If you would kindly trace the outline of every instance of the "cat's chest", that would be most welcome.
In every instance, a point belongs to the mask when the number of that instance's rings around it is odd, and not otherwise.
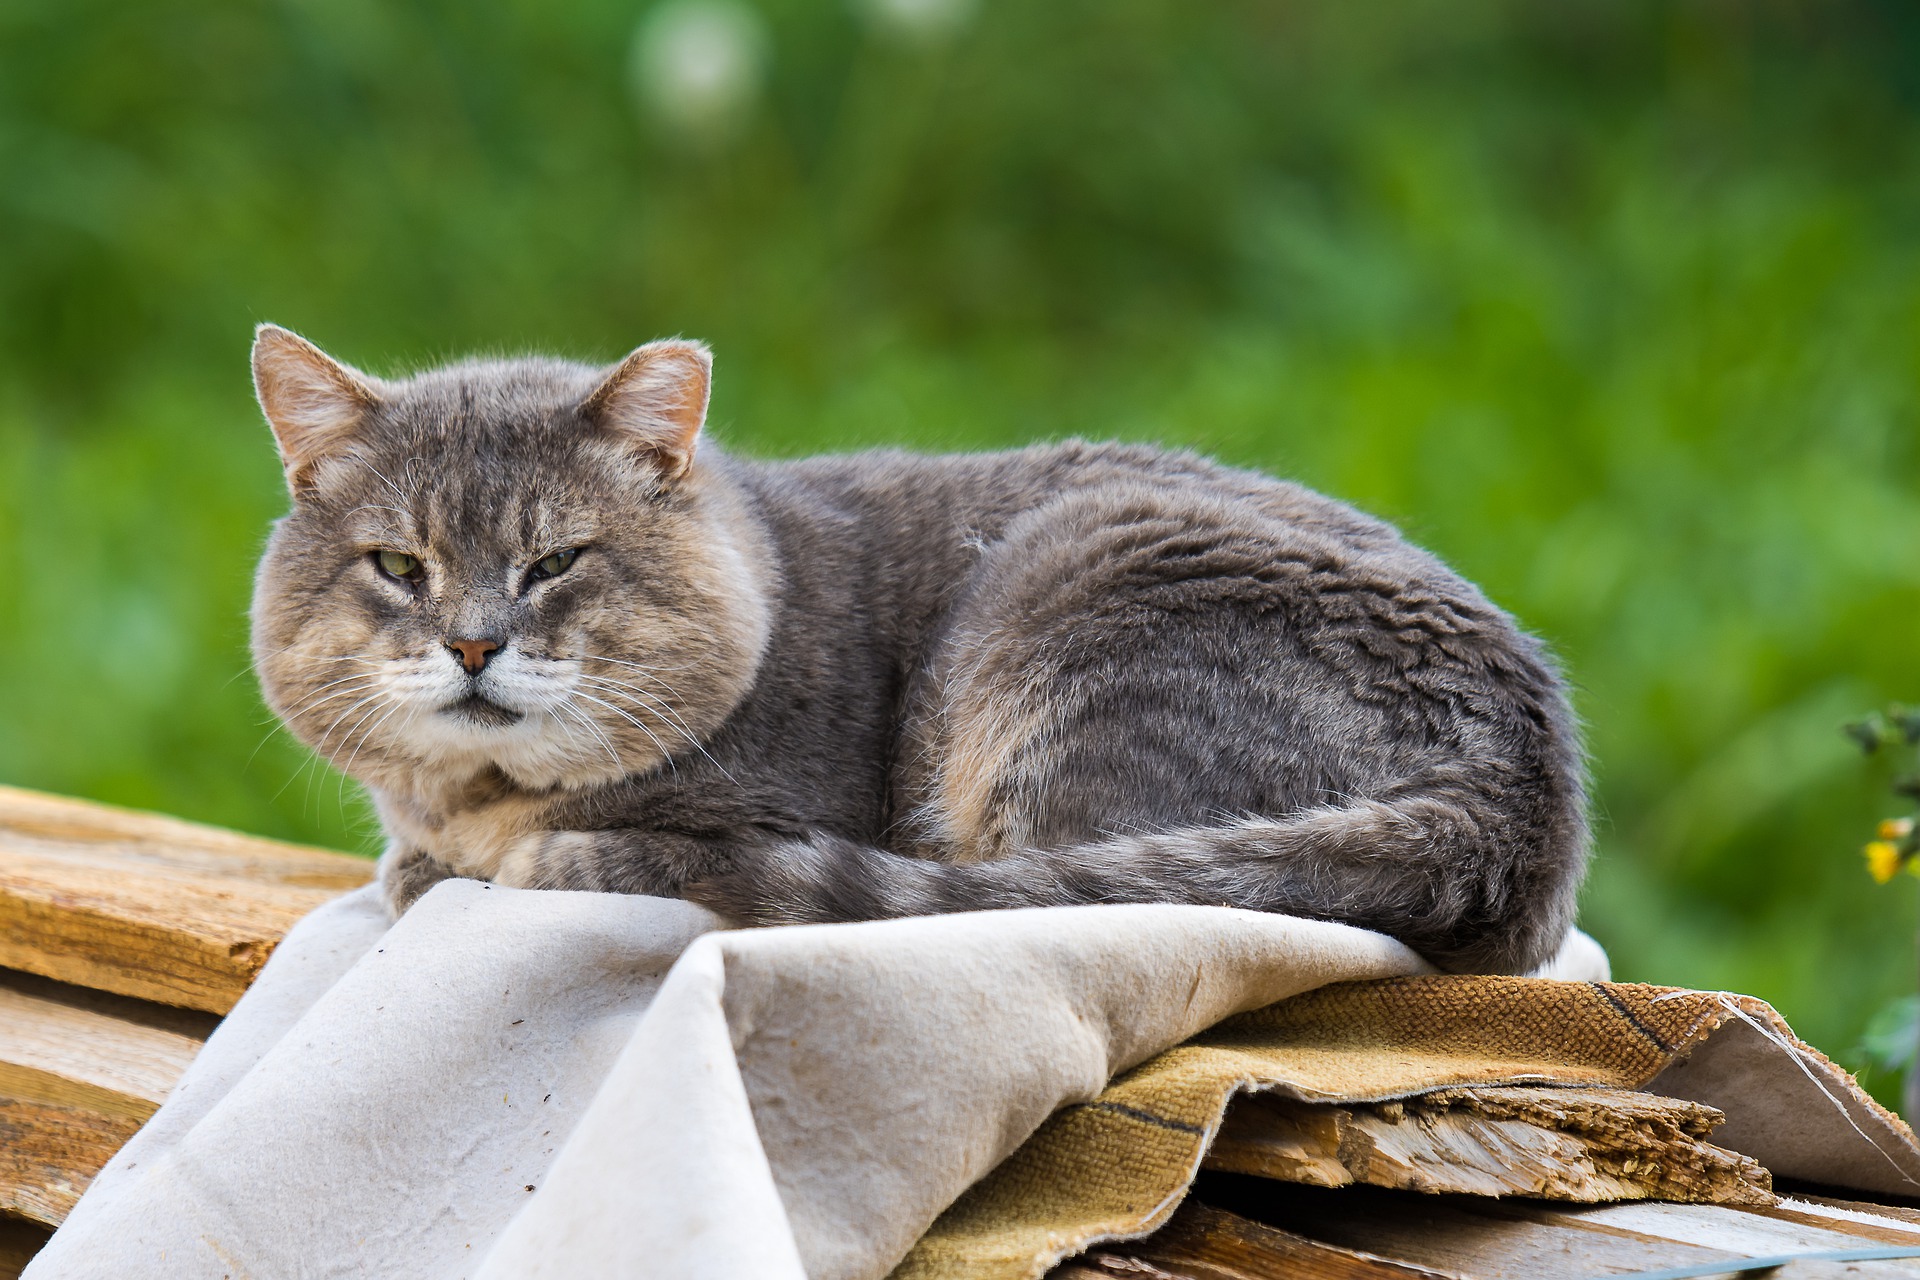
[[[550,827],[547,817],[554,804],[549,797],[513,796],[471,805],[443,809],[389,796],[375,798],[389,837],[427,853],[456,873],[474,878],[495,879],[510,848],[524,836]]]

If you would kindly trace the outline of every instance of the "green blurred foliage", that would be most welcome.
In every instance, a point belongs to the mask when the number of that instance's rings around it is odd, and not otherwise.
[[[268,724],[245,664],[250,565],[284,493],[245,373],[250,325],[271,318],[380,373],[477,350],[543,349],[603,359],[665,332],[702,335],[718,350],[715,433],[735,449],[777,456],[882,443],[976,449],[1074,433],[1180,442],[1310,483],[1402,523],[1555,644],[1576,683],[1596,762],[1600,846],[1584,914],[1626,978],[1753,991],[1820,1043],[1855,1044],[1875,1010],[1914,986],[1912,884],[1871,885],[1855,850],[1892,802],[1836,726],[1883,700],[1920,695],[1920,23],[1905,5],[1482,0],[1388,4],[984,0],[945,37],[888,34],[869,4],[758,0],[766,82],[732,133],[700,133],[648,116],[628,77],[646,4],[326,0],[14,0],[0,8],[0,779],[351,848],[374,843],[365,809]]]

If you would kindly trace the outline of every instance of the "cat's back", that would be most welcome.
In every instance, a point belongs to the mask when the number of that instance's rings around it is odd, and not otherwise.
[[[1194,453],[1139,444],[1072,439],[1018,449],[975,453],[933,454],[884,449],[755,464],[754,486],[770,514],[784,525],[845,533],[885,543],[893,554],[962,542],[972,545],[998,537],[1009,522],[1070,496],[1111,503],[1116,521],[1126,520],[1130,495],[1146,492],[1243,513],[1246,521],[1287,526],[1306,536],[1360,551],[1412,551],[1391,526],[1299,484],[1218,463]]]
[[[1330,654],[1405,647],[1423,638],[1471,632],[1476,646],[1538,668],[1536,645],[1470,583],[1386,524],[1303,486],[1216,463],[1192,453],[1131,444],[1071,440],[1010,451],[939,455],[882,450],[758,465],[753,482],[786,566],[788,622],[809,650],[844,652],[856,642],[872,653],[879,668],[924,675],[969,635],[988,637],[994,647],[1034,648],[1050,618],[1078,652],[1093,653],[1117,616],[1134,609],[1184,615],[1224,636],[1248,618],[1262,617],[1260,647],[1303,645]]]

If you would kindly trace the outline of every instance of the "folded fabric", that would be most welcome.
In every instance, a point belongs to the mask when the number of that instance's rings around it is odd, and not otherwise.
[[[293,929],[163,1106],[102,1173],[27,1272],[35,1280],[63,1277],[648,1277],[714,1280],[885,1276],[939,1213],[1064,1105],[1092,1100],[1117,1073],[1223,1019],[1331,982],[1426,971],[1402,944],[1358,929],[1219,907],[1118,906],[992,912],[847,925],[715,932],[720,920],[684,902],[618,895],[519,891],[450,880],[390,927],[372,890],[324,906]]]
[[[1920,1152],[1907,1125],[1868,1098],[1845,1072],[1796,1038],[1770,1006],[1749,997],[1639,985],[1500,977],[1420,976],[1332,985],[1229,1020],[1125,1073],[1094,1101],[1061,1111],[938,1220],[894,1273],[896,1280],[1027,1280],[1095,1242],[1142,1236],[1167,1219],[1190,1183],[1234,1093],[1266,1089],[1306,1101],[1355,1102],[1402,1098],[1457,1085],[1539,1084],[1637,1089],[1708,1103],[1727,1114],[1713,1142],[1753,1156],[1777,1175],[1871,1192],[1910,1196],[1920,1193]]]
[[[1342,926],[1221,908],[1122,906],[995,912],[850,925],[735,932],[685,902],[613,895],[515,891],[456,880],[438,887],[391,927],[370,890],[332,902],[296,927],[155,1117],[107,1167],[26,1274],[32,1280],[66,1277],[735,1277],[1032,1276],[1087,1242],[1146,1231],[1173,1209],[1234,1091],[1276,1087],[1303,1097],[1389,1097],[1457,1083],[1520,1080],[1641,1085],[1719,1105],[1765,1163],[1838,1184],[1890,1190],[1920,1173],[1909,1135],[1754,1001],[1578,982],[1438,977],[1396,941]],[[1604,955],[1577,934],[1559,959],[1556,976],[1604,978]]]

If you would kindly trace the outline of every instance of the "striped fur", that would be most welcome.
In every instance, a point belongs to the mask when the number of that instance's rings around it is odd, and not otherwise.
[[[1297,486],[1174,452],[1073,442],[999,454],[935,457],[886,452],[765,464],[729,457],[699,436],[708,358],[694,343],[658,344],[605,371],[550,360],[466,363],[397,382],[360,375],[277,330],[255,360],[295,501],[262,562],[255,612],[257,666],[269,699],[293,729],[370,788],[393,841],[385,877],[397,908],[447,874],[483,876],[511,884],[690,896],[747,923],[775,924],[1076,903],[1160,901],[1219,904],[1351,922],[1397,935],[1452,970],[1524,970],[1549,955],[1569,922],[1587,851],[1582,755],[1562,685],[1542,647],[1456,574],[1379,522]],[[425,566],[405,590],[379,577],[376,551],[391,542]],[[467,672],[446,644],[468,631],[501,644],[483,671]],[[566,575],[544,583],[528,568],[562,546],[581,550]]]

